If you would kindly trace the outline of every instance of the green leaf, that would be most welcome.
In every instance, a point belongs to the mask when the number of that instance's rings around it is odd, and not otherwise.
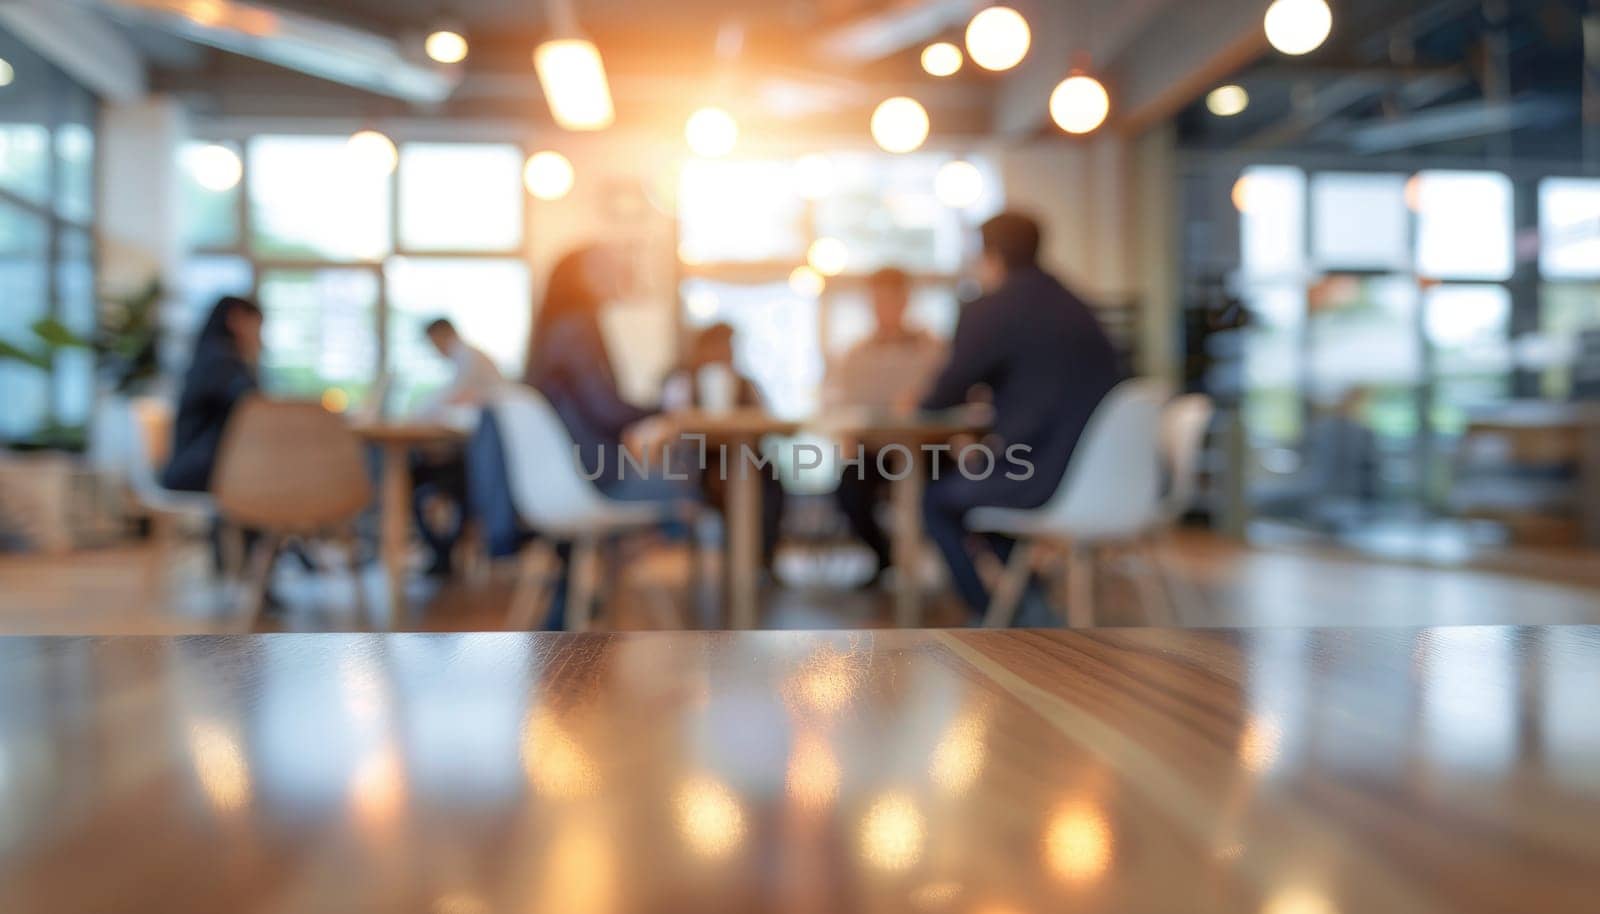
[[[47,345],[56,348],[89,348],[92,344],[55,318],[46,318],[35,322],[32,326],[33,333]]]
[[[0,340],[0,361],[8,360],[23,363],[45,371],[50,370],[52,364],[49,356],[28,351],[4,340]]]

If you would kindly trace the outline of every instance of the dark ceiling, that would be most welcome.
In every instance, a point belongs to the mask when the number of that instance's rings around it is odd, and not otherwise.
[[[1244,114],[1227,119],[1210,114],[1200,98],[1178,117],[1181,142],[1190,149],[1315,152],[1371,156],[1416,154],[1467,159],[1509,155],[1568,160],[1581,158],[1584,67],[1583,18],[1586,0],[1341,0],[1336,32],[1325,47],[1302,59],[1274,56],[1255,64],[1234,79],[1250,93],[1252,103]]]

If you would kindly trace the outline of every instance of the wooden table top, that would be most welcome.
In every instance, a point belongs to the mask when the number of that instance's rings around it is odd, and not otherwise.
[[[96,912],[551,912],[901,912],[967,914],[1038,912],[1349,914],[1380,912],[1594,912],[1600,881],[1600,627],[1430,629],[1426,630],[767,633],[364,635],[275,635],[208,638],[0,639],[0,910],[9,914]]]
[[[801,429],[803,423],[774,416],[762,409],[744,407],[725,411],[687,410],[662,414],[676,435],[694,435],[703,434],[712,439],[743,438],[757,438],[769,435],[791,435]]]
[[[988,410],[956,409],[943,411],[916,413],[904,416],[856,411],[846,411],[839,415],[822,417],[818,425],[839,438],[862,443],[872,449],[894,444],[917,446],[947,442],[961,436],[980,437],[992,427],[993,415]]]
[[[351,423],[351,429],[364,440],[375,444],[412,446],[465,440],[470,434],[466,431],[443,423],[419,421],[385,421],[373,422]]]

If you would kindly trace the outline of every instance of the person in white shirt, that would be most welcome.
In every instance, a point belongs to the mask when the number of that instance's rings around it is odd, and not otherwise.
[[[451,363],[453,370],[452,380],[447,387],[433,398],[423,410],[423,414],[436,417],[458,407],[479,408],[486,406],[504,380],[499,370],[486,354],[463,340],[454,326],[448,319],[440,317],[427,324],[425,332],[430,342],[440,355]]]
[[[448,575],[451,570],[451,554],[464,525],[467,501],[466,465],[461,450],[453,446],[441,451],[416,450],[411,460],[415,490],[412,504],[418,529],[434,554],[429,575]],[[490,403],[497,389],[506,381],[488,355],[464,341],[448,318],[439,318],[427,323],[424,333],[440,355],[451,363],[454,372],[450,383],[418,412],[428,420],[471,427],[476,424],[479,412]],[[442,532],[433,521],[448,508],[452,523]]]
[[[901,402],[919,397],[942,365],[946,347],[928,332],[905,324],[911,286],[909,274],[897,268],[883,268],[870,275],[867,281],[876,323],[873,333],[830,364],[823,382],[822,401],[828,409],[853,408],[877,412],[891,411]]]
[[[945,360],[945,347],[937,338],[905,323],[911,286],[910,278],[902,269],[884,268],[869,276],[868,283],[877,323],[874,332],[830,366],[824,381],[823,402],[829,410],[854,409],[883,414],[894,411],[900,403],[919,399]],[[874,552],[878,569],[869,584],[891,565],[890,545],[874,514],[886,489],[886,480],[878,471],[875,459],[868,459],[861,468],[846,468],[841,478],[836,498],[855,535]]]

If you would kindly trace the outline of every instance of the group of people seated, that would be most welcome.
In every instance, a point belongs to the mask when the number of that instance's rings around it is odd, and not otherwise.
[[[973,401],[986,403],[993,418],[985,444],[1026,452],[1030,473],[966,472],[956,465],[930,466],[924,501],[925,530],[947,565],[954,589],[975,618],[987,606],[988,594],[974,555],[990,548],[1004,561],[1012,543],[1001,537],[974,538],[963,525],[966,512],[981,506],[1036,508],[1053,495],[1093,410],[1122,377],[1113,347],[1088,306],[1039,265],[1041,226],[1027,215],[1008,211],[983,223],[976,271],[983,294],[963,305],[953,338],[947,344],[906,323],[912,279],[900,269],[882,269],[867,279],[877,324],[873,332],[830,365],[822,388],[824,410],[858,408],[895,416],[951,409]],[[715,397],[732,406],[761,408],[760,390],[734,370],[734,329],[723,324],[695,336],[654,409],[624,398],[602,333],[601,312],[619,294],[608,251],[595,245],[574,250],[555,264],[537,309],[522,382],[542,392],[562,420],[596,486],[615,500],[694,501],[720,507],[724,480],[713,471],[692,477],[661,471],[617,475],[596,472],[591,462],[604,452],[648,454],[663,443],[661,413]],[[427,325],[427,338],[452,368],[452,381],[429,405],[429,410],[466,409],[480,413],[470,441],[458,455],[418,454],[413,467],[420,493],[458,503],[457,522],[440,531],[419,508],[420,527],[436,554],[434,570],[443,572],[462,518],[475,518],[491,556],[514,554],[525,539],[509,496],[505,455],[489,404],[504,381],[490,359],[463,339],[449,321],[441,318]],[[217,303],[199,336],[179,401],[172,460],[164,471],[163,484],[182,491],[207,489],[227,418],[240,399],[260,389],[263,311],[252,301],[228,296]],[[877,577],[891,566],[889,541],[876,516],[888,476],[883,461],[868,460],[840,480],[836,499],[853,532],[875,554]],[[768,562],[776,546],[784,489],[769,477],[763,521]]]

